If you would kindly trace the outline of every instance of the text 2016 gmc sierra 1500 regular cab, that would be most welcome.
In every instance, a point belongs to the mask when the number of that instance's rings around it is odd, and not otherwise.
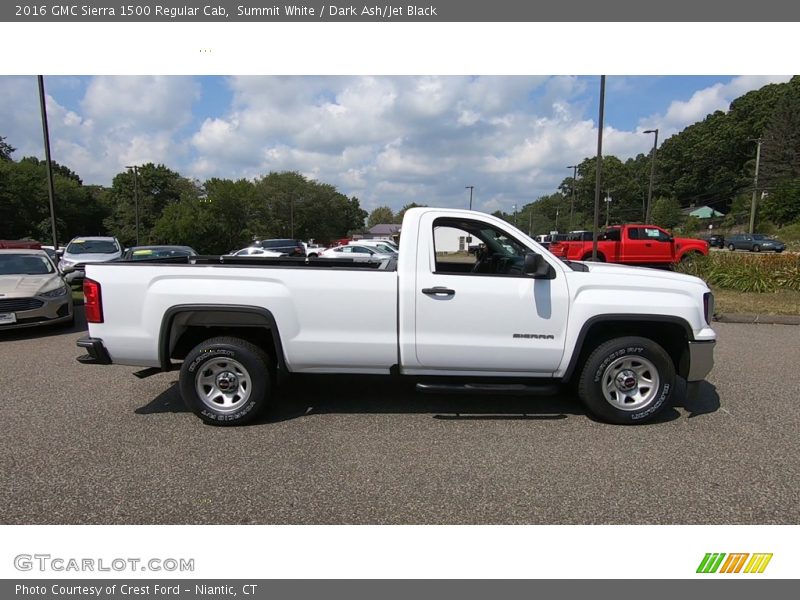
[[[188,407],[209,424],[242,424],[276,401],[274,384],[289,373],[334,373],[404,375],[418,377],[418,386],[429,391],[500,391],[504,384],[535,386],[573,380],[583,404],[596,416],[613,423],[640,423],[652,418],[669,403],[678,375],[691,382],[703,379],[713,366],[712,294],[701,279],[676,273],[599,263],[562,262],[506,221],[479,212],[418,207],[405,212],[399,257],[374,263],[329,259],[226,257],[190,257],[148,262],[88,264],[84,289],[89,336],[77,342],[89,352],[77,360],[85,363],[134,365],[167,371],[180,366],[179,388]],[[466,250],[476,243],[482,246],[476,257]]]

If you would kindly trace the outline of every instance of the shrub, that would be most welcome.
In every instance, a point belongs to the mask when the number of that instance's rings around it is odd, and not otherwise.
[[[721,288],[745,292],[753,292],[766,293],[784,289],[800,291],[800,256],[789,254],[773,255],[712,252],[706,257],[702,257],[676,265],[675,270],[703,278],[708,284]]]

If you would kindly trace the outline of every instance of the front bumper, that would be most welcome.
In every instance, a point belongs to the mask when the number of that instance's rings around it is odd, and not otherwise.
[[[74,312],[73,302],[69,291],[64,296],[52,298],[44,298],[39,296],[27,298],[11,298],[0,300],[0,314],[2,318],[0,322],[0,330],[33,327],[50,324],[66,323],[72,321]]]
[[[699,381],[703,380],[713,368],[714,363],[714,359],[713,355],[716,342],[712,340],[707,341],[689,341],[689,370],[686,379],[688,382]]]
[[[112,364],[111,358],[103,344],[102,339],[98,338],[87,337],[79,339],[75,344],[79,347],[87,350],[87,354],[78,357],[77,361],[83,364],[88,364],[105,365]]]

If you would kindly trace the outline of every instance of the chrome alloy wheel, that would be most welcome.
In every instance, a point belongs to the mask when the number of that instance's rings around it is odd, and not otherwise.
[[[603,395],[608,402],[616,408],[628,411],[638,410],[650,404],[654,399],[660,387],[660,379],[658,371],[652,362],[640,356],[623,356],[613,361],[608,365],[603,373],[601,382]]]
[[[217,412],[228,413],[234,412],[246,403],[251,395],[252,385],[250,375],[243,365],[237,361],[229,358],[219,357],[210,360],[202,366],[195,376],[195,387],[199,398],[210,408]]]

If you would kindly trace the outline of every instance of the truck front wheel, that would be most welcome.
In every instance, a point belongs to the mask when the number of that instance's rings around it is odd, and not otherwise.
[[[255,418],[267,402],[270,391],[270,359],[263,350],[249,342],[235,337],[215,337],[202,342],[189,352],[184,361],[180,373],[179,384],[182,397],[186,406],[205,422],[214,425],[233,425],[246,423]]]
[[[675,385],[675,367],[670,357],[662,347],[650,339],[632,336],[613,339],[602,344],[592,352],[585,364],[578,383],[579,397],[590,412],[604,421],[620,424],[631,424],[642,423],[651,419],[667,406]]]

